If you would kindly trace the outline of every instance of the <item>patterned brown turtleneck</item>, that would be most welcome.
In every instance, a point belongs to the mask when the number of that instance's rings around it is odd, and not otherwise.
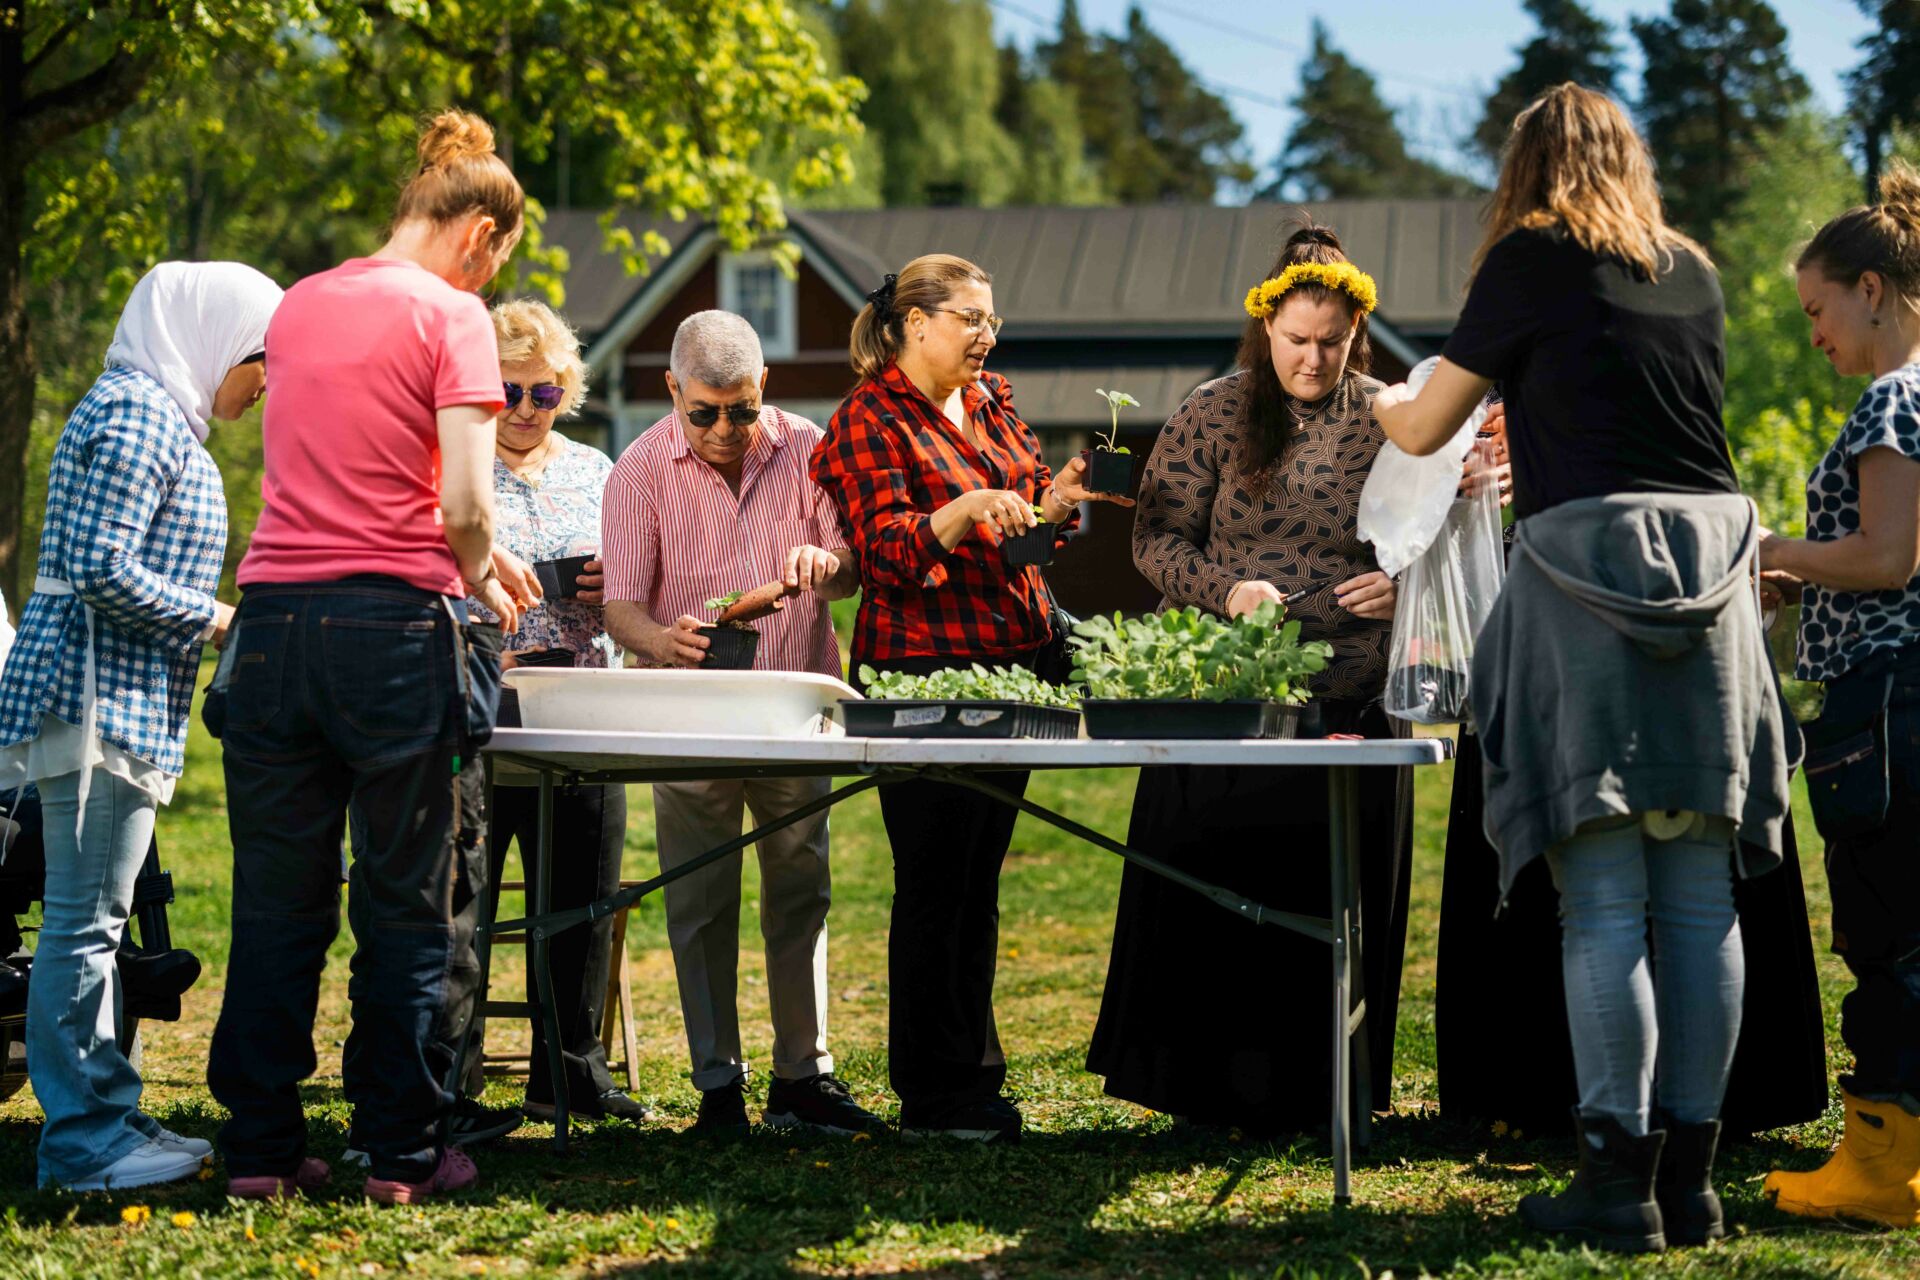
[[[1141,480],[1133,536],[1135,565],[1162,593],[1165,606],[1195,605],[1224,617],[1228,594],[1237,583],[1252,579],[1268,581],[1284,593],[1299,592],[1325,581],[1341,582],[1378,568],[1371,547],[1355,533],[1360,491],[1384,437],[1370,406],[1382,383],[1357,374],[1344,378],[1334,391],[1317,403],[1288,400],[1298,424],[1282,458],[1269,470],[1264,486],[1252,486],[1240,470],[1246,373],[1238,372],[1198,387],[1162,429]],[[1302,621],[1302,640],[1326,639],[1334,646],[1334,660],[1311,684],[1316,696],[1371,701],[1383,690],[1390,622],[1355,618],[1338,605],[1330,588],[1304,600],[1288,612]]]

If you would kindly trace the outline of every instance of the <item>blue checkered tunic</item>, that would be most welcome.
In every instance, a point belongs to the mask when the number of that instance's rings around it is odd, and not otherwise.
[[[227,538],[226,502],[218,468],[161,384],[139,371],[120,366],[104,372],[69,418],[54,455],[36,573],[70,583],[77,595],[32,594],[24,606],[18,636],[0,675],[0,748],[33,739],[48,712],[75,726],[82,724],[87,635],[84,603],[94,606],[98,681],[97,733],[101,739],[176,776],[182,772],[189,710],[203,644],[198,638],[211,621]]]

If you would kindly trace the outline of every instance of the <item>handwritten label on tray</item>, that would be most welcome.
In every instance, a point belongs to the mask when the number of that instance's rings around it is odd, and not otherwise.
[[[958,721],[965,727],[978,727],[992,722],[1004,716],[1005,711],[996,709],[964,709],[959,712]]]
[[[942,722],[947,708],[936,706],[934,707],[908,708],[896,709],[893,714],[893,727],[898,728],[906,728],[936,725]]]

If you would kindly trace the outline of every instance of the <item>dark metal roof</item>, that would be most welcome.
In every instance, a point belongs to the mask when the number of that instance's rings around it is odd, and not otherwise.
[[[914,208],[791,212],[792,229],[862,291],[921,252],[944,251],[970,258],[995,275],[995,307],[1027,336],[1232,335],[1241,329],[1243,294],[1266,273],[1299,211],[1294,205],[1262,203],[1242,207],[1178,204],[1096,208]],[[1380,283],[1380,315],[1402,329],[1446,331],[1456,319],[1480,234],[1481,200],[1330,201],[1312,205],[1313,218],[1338,230],[1352,259]],[[643,285],[604,254],[598,213],[565,209],[549,213],[545,235],[570,251],[567,310],[577,327],[590,335],[604,329]],[[633,218],[621,222],[637,236],[651,226],[679,250],[702,224]]]

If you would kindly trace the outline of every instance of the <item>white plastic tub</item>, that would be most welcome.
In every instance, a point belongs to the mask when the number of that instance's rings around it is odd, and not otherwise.
[[[859,696],[841,680],[809,673],[750,671],[563,668],[528,667],[509,670],[502,678],[518,693],[522,726],[528,729],[677,733],[722,736],[810,737],[845,733],[836,716],[838,699]]]

